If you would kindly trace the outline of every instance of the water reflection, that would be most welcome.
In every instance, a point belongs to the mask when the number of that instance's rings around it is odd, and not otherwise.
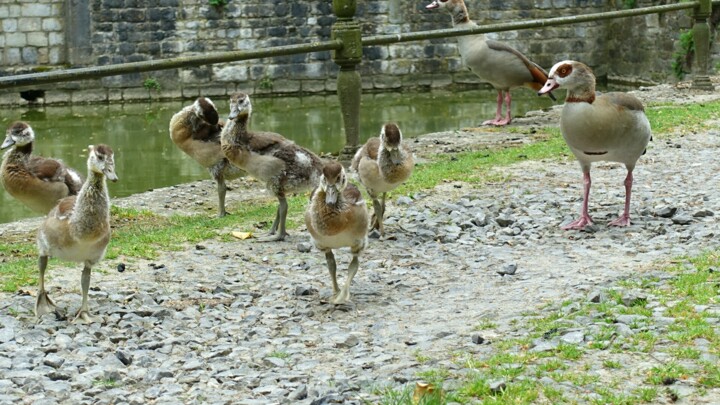
[[[208,178],[207,172],[173,145],[169,138],[168,125],[172,114],[193,101],[141,104],[62,106],[52,107],[8,109],[0,111],[0,126],[5,129],[16,120],[27,120],[36,132],[35,154],[59,158],[85,174],[86,149],[88,144],[107,143],[116,151],[116,168],[120,181],[109,185],[111,197],[120,197],[161,187]],[[397,122],[407,138],[427,133],[473,126],[495,115],[495,92],[484,91],[448,92],[367,94],[362,97],[361,140],[377,135],[382,124],[388,121]],[[253,98],[254,107],[251,128],[277,132],[316,152],[338,152],[345,145],[337,96],[308,96],[277,98]],[[537,97],[532,92],[520,90],[515,92],[513,100],[513,113],[520,116],[528,111],[552,106],[552,101],[546,97]],[[3,189],[0,193],[0,223],[37,215],[12,199]],[[227,100],[215,100],[222,117],[228,114]]]

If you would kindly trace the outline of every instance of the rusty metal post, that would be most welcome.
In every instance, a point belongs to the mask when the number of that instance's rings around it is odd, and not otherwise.
[[[710,90],[714,90],[708,74],[710,39],[710,28],[708,23],[708,19],[712,10],[712,5],[711,0],[699,0],[699,4],[694,10],[693,38],[695,47],[695,65],[692,86],[693,89]]]
[[[333,0],[332,4],[337,20],[332,27],[332,39],[342,41],[342,48],[332,52],[333,61],[340,67],[337,79],[337,91],[345,133],[345,146],[340,155],[340,160],[351,160],[359,144],[361,88],[361,79],[357,67],[362,57],[362,42],[360,25],[354,18],[356,10],[356,0]]]

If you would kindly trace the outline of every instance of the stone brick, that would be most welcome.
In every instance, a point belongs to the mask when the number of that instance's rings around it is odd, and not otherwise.
[[[33,47],[26,47],[22,48],[22,57],[23,63],[28,64],[37,64],[38,62],[38,52],[37,48]]]
[[[107,102],[107,90],[99,89],[92,89],[90,90],[80,90],[72,92],[70,96],[70,102],[73,104],[81,104],[98,103]]]
[[[6,42],[6,46],[13,47],[24,47],[27,43],[27,39],[26,34],[22,33],[13,33],[11,34],[6,34],[5,37]]]
[[[326,80],[301,80],[301,92],[306,93],[320,93],[326,91]]]
[[[61,64],[65,62],[64,55],[64,47],[50,47],[48,53],[48,63],[52,65],[57,65]]]
[[[8,18],[2,20],[2,28],[4,33],[6,34],[13,33],[17,32],[18,28],[18,20],[14,18]]]
[[[9,17],[21,17],[22,15],[22,6],[20,5],[10,5],[9,7],[9,11],[8,13]]]
[[[0,19],[6,19],[10,17],[9,7],[6,5],[0,5]]]
[[[5,48],[5,62],[9,65],[17,65],[22,63],[22,59],[21,52],[20,48]]]
[[[22,8],[21,15],[27,17],[53,17],[51,4],[33,3],[23,3]]]
[[[62,23],[60,19],[56,18],[46,18],[41,20],[42,30],[47,32],[48,31],[61,31],[62,29]]]
[[[213,67],[213,72],[214,80],[220,82],[239,82],[248,80],[248,70],[247,66],[238,66],[228,65],[230,66]]]
[[[150,100],[151,98],[150,94],[148,90],[144,88],[127,88],[122,90],[122,97],[123,101],[135,101]]]
[[[27,44],[31,46],[40,47],[47,47],[49,43],[47,34],[43,32],[31,32],[27,34]]]

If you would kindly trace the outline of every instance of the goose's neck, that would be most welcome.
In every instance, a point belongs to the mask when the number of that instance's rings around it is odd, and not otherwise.
[[[226,124],[226,130],[222,133],[226,135],[226,142],[242,143],[244,138],[248,132],[248,125],[249,117],[245,116],[246,117],[240,117],[230,120]]]
[[[452,8],[448,10],[452,18],[452,23],[454,27],[465,24],[471,23],[468,13],[467,8],[463,1],[455,4]]]
[[[101,226],[109,221],[109,197],[106,185],[105,176],[93,171],[89,171],[88,177],[77,196],[75,206],[70,221],[75,229],[75,233],[79,235],[96,233]]]
[[[15,146],[8,150],[5,154],[4,159],[9,163],[19,163],[26,162],[31,154],[33,149],[33,142],[22,146]]]
[[[595,101],[596,95],[595,89],[595,85],[591,83],[591,85],[584,87],[571,90],[568,90],[567,95],[565,101],[566,103],[581,102],[585,102],[591,104]]]

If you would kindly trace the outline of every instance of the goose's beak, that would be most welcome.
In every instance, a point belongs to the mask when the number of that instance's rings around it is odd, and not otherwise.
[[[439,7],[438,1],[436,0],[430,4],[426,6],[426,9],[435,9]]]
[[[109,169],[104,170],[104,173],[107,179],[113,182],[117,182],[118,180],[118,178],[114,170],[114,169],[111,168]]]
[[[548,78],[548,79],[543,87],[539,90],[537,94],[539,95],[543,95],[550,92],[555,89],[559,87],[559,85],[554,78]]]
[[[325,201],[327,205],[335,205],[338,199],[338,191],[335,185],[326,187],[325,191],[326,195],[325,197]]]
[[[0,145],[0,150],[5,149],[15,144],[15,141],[9,136],[7,136],[1,146]]]

